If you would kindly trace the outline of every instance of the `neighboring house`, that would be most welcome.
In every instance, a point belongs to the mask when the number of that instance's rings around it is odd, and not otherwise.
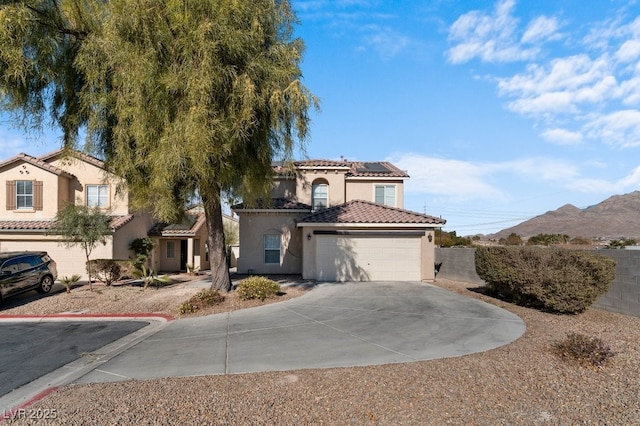
[[[404,181],[410,177],[404,172],[388,162],[362,162],[311,160],[294,162],[291,168],[276,165],[272,199],[263,201],[254,206],[237,205],[232,208],[240,217],[240,253],[237,269],[240,274],[302,274],[303,278],[324,281],[417,281],[434,279],[434,231],[446,223],[443,219],[404,210]]]
[[[149,232],[149,236],[154,242],[154,250],[151,257],[152,269],[160,271],[169,271],[186,270],[187,263],[199,270],[210,270],[210,265],[208,249],[206,242],[207,238],[207,231],[204,212],[200,206],[188,210],[182,222],[178,224],[157,223]],[[238,232],[238,220],[230,216],[223,214],[223,222],[230,228]],[[235,257],[230,258],[230,266],[236,267]]]
[[[59,277],[79,274],[86,279],[85,252],[79,247],[68,248],[60,243],[60,236],[48,235],[58,211],[65,203],[80,203],[101,208],[111,217],[111,232],[105,245],[99,244],[91,254],[91,258],[105,258],[126,259],[130,258],[129,244],[133,239],[146,236],[153,223],[149,215],[130,211],[127,192],[116,193],[116,181],[105,170],[101,160],[76,151],[69,157],[59,150],[40,157],[34,157],[23,153],[0,163],[0,199],[5,205],[0,205],[0,251],[17,251],[28,250],[47,251],[56,262]]]

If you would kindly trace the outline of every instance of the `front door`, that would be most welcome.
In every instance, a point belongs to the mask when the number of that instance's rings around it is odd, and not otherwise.
[[[181,271],[185,271],[187,270],[186,265],[188,262],[188,240],[180,240],[180,269]]]

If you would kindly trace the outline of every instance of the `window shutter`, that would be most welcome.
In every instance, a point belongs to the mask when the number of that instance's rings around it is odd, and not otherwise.
[[[35,181],[34,184],[34,210],[43,210],[43,181]]]
[[[13,181],[6,181],[6,210],[15,210],[16,208],[16,197],[15,182]]]

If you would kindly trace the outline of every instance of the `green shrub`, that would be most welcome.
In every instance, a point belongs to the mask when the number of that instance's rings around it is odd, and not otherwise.
[[[203,289],[189,299],[188,301],[181,304],[178,309],[179,314],[195,313],[195,312],[208,306],[213,306],[221,303],[225,300],[225,296],[221,294],[216,290],[207,289]]]
[[[592,252],[554,248],[528,247],[478,247],[475,253],[475,262],[476,272],[487,284],[489,290],[517,303],[542,309],[562,313],[575,313],[582,312],[600,296],[606,292],[615,276],[615,262],[612,258]]]
[[[553,347],[557,354],[563,357],[569,357],[583,363],[601,367],[607,360],[615,355],[609,346],[604,343],[601,339],[580,334],[574,333],[568,333],[567,337],[563,340],[554,344]]]
[[[89,264],[94,277],[103,282],[108,286],[114,282],[119,280],[121,276],[121,267],[119,261],[112,259],[94,259],[87,262],[87,271],[89,271]]]
[[[180,305],[178,309],[178,313],[181,315],[190,313],[194,313],[198,311],[200,309],[197,305],[190,302],[185,302]]]
[[[264,277],[256,276],[247,278],[241,281],[236,289],[241,300],[256,299],[263,301],[267,298],[272,298],[278,295],[281,289],[279,283]]]

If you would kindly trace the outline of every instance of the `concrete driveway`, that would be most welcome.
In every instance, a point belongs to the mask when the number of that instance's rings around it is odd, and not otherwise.
[[[170,377],[334,367],[342,367],[411,362],[463,355],[487,350],[507,344],[519,338],[525,332],[525,324],[519,317],[495,306],[424,283],[406,283],[378,282],[371,283],[321,284],[304,296],[281,303],[223,314],[174,321],[152,336],[147,338],[78,379],[76,383],[87,383]]]

